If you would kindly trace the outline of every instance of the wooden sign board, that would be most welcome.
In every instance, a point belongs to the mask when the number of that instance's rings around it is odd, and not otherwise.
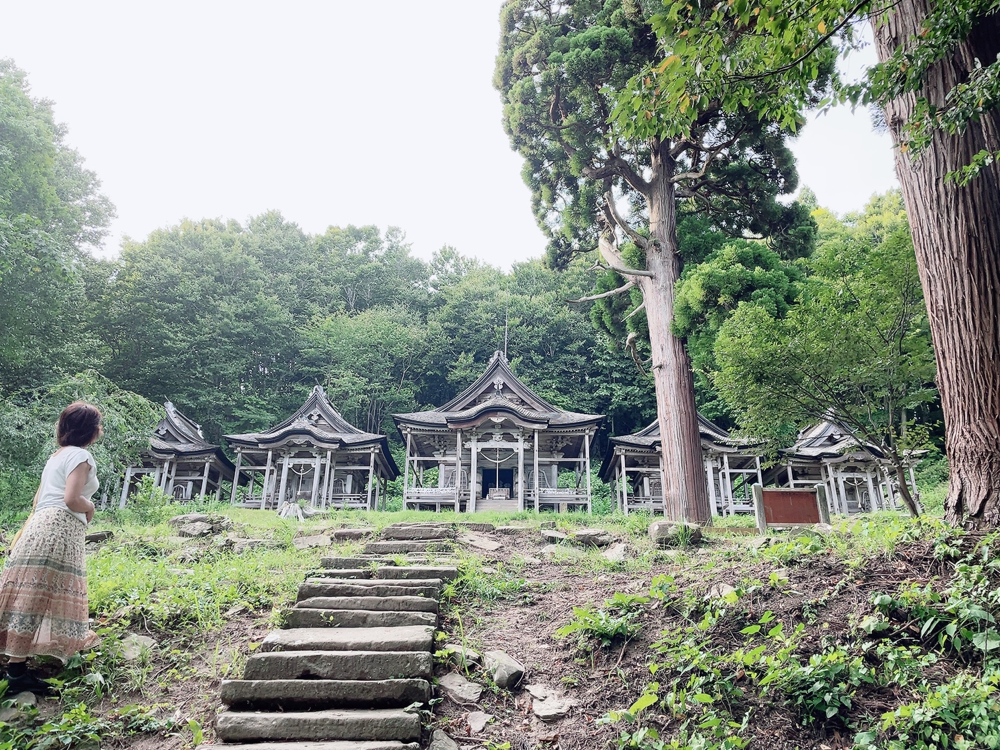
[[[765,488],[758,484],[752,486],[758,530],[764,535],[768,527],[793,527],[810,526],[820,523],[829,524],[830,518],[823,485],[818,485],[813,489],[789,489]]]

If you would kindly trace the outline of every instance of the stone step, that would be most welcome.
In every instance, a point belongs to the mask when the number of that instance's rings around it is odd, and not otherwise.
[[[373,564],[390,565],[394,565],[396,561],[392,558],[383,556],[356,556],[352,557],[321,557],[320,564],[324,569],[339,570],[354,570],[363,569]]]
[[[440,581],[431,586],[424,582],[410,582],[405,580],[395,581],[372,580],[366,585],[359,585],[355,582],[327,581],[319,581],[312,579],[299,586],[297,597],[298,602],[317,597],[393,597],[398,596],[411,597],[416,596],[438,599],[441,588]]]
[[[339,569],[330,569],[314,570],[307,573],[307,577],[312,577],[321,576],[324,578],[349,579],[367,579],[372,578],[372,572],[371,568],[363,568]]]
[[[456,536],[454,528],[445,526],[415,526],[395,527],[391,526],[384,529],[381,533],[382,538],[389,540],[435,540],[452,539]]]
[[[369,554],[388,555],[411,553],[449,552],[454,548],[450,541],[433,541],[382,541],[368,542],[364,548],[364,552]]]
[[[261,645],[261,652],[280,651],[349,651],[408,652],[432,650],[434,628],[427,626],[347,628],[305,628],[276,630],[267,635]]]
[[[386,611],[370,611],[354,609],[324,609],[304,607],[297,607],[288,611],[286,619],[286,627],[298,629],[305,628],[392,628],[423,625],[436,626],[438,618],[434,612]]]
[[[224,704],[236,709],[314,710],[328,708],[382,708],[405,707],[415,703],[426,703],[431,697],[430,682],[422,679],[350,680],[337,680],[267,679],[263,680],[228,680],[221,683],[221,699]]]
[[[249,680],[362,680],[383,680],[395,678],[416,678],[429,679],[433,673],[433,656],[429,650],[417,651],[295,651],[289,650],[254,654],[248,659],[244,672],[244,679]]]
[[[395,741],[345,741],[315,742],[305,741],[303,742],[268,742],[248,744],[220,744],[212,745],[213,750],[355,750],[420,750],[419,743],[403,743]]]
[[[374,578],[379,579],[412,580],[436,578],[445,581],[454,580],[458,575],[457,567],[447,566],[409,566],[403,567],[383,566],[376,569]]]
[[[313,597],[299,601],[295,608],[306,608],[351,610],[414,612],[438,613],[438,603],[436,599],[416,596],[391,595],[387,596],[376,596],[368,595],[349,597],[327,596]]]
[[[370,536],[374,533],[374,529],[368,528],[346,528],[344,529],[335,529],[327,532],[334,540],[338,541],[357,540],[366,538]]]
[[[258,742],[268,740],[396,740],[406,742],[419,742],[421,729],[419,715],[398,709],[383,709],[361,710],[333,709],[311,712],[286,712],[282,713],[225,711],[216,717],[217,736],[225,742]]]

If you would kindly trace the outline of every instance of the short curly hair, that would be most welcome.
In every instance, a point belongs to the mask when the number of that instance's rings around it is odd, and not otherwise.
[[[67,446],[86,447],[95,441],[100,434],[102,415],[99,409],[93,405],[82,401],[76,401],[65,408],[60,415],[57,425],[56,434],[56,440],[59,446]]]

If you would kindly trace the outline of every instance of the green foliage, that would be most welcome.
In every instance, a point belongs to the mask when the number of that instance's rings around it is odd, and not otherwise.
[[[575,635],[580,650],[585,650],[591,642],[596,642],[606,648],[618,641],[634,638],[642,629],[642,624],[639,620],[642,613],[642,605],[649,601],[649,597],[616,593],[611,599],[607,600],[601,608],[596,608],[591,605],[573,608],[573,616],[570,622],[555,631],[556,638],[568,638]]]
[[[852,697],[858,687],[875,683],[874,671],[867,666],[862,658],[857,656],[852,657],[840,650],[832,650],[822,654],[813,654],[805,664],[793,663],[775,676],[773,682],[781,688],[788,697],[791,704],[806,722],[834,722],[843,723],[852,706]]]
[[[165,736],[176,728],[177,722],[171,718],[159,718],[165,712],[162,706],[145,707],[141,706],[129,706],[111,711],[103,717],[92,714],[85,704],[81,703],[71,707],[57,718],[42,720],[36,708],[22,709],[21,714],[16,720],[7,724],[0,722],[0,750],[93,750],[100,747],[105,742],[124,739],[139,734],[153,734]]]

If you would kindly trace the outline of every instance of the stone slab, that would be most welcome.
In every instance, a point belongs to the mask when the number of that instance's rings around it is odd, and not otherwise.
[[[473,704],[477,702],[481,696],[483,690],[482,686],[468,680],[457,672],[451,672],[439,678],[439,685],[448,697],[461,705]]]
[[[379,627],[392,628],[406,626],[429,625],[434,627],[437,623],[437,614],[432,612],[378,611],[306,608],[294,608],[287,613],[286,623],[288,628],[368,628]]]
[[[267,742],[248,744],[220,744],[212,745],[213,750],[356,750],[420,750],[419,743],[403,743],[395,741],[343,741],[315,742],[305,741],[303,742]]]
[[[292,543],[295,549],[300,551],[308,549],[323,547],[329,547],[332,543],[332,538],[326,535],[320,534],[318,535],[304,536],[293,539]]]
[[[332,708],[379,708],[406,707],[416,702],[425,703],[432,697],[430,683],[423,679],[351,680],[339,680],[266,679],[262,680],[228,680],[221,683],[221,703],[237,709],[267,709],[298,710]]]
[[[252,655],[247,661],[243,677],[248,680],[384,680],[396,678],[414,678],[429,679],[433,673],[433,655],[428,651],[399,652],[345,651],[277,651]]]
[[[419,743],[403,743],[395,741],[343,741],[315,742],[306,741],[302,742],[267,742],[248,744],[216,744],[211,746],[212,750],[420,750]]]
[[[306,584],[344,584],[357,587],[380,587],[384,586],[403,587],[417,586],[441,588],[443,584],[440,578],[394,579],[377,579],[373,578],[350,580],[331,579],[324,575],[306,578]]]
[[[404,627],[381,627],[341,629],[333,628],[300,628],[276,630],[267,635],[261,645],[262,652],[277,651],[377,651],[381,652],[398,651],[432,651],[434,627],[425,626],[408,626]]]
[[[381,534],[382,538],[389,540],[437,540],[450,539],[455,536],[454,528],[438,526],[421,526],[393,527],[391,526],[384,529]]]
[[[352,582],[329,582],[319,583],[311,581],[300,585],[297,596],[299,602],[309,599],[319,597],[424,597],[435,599],[440,595],[440,585],[406,585],[406,581],[393,582],[373,581],[373,585],[357,585]]]
[[[435,541],[382,541],[368,542],[364,548],[365,552],[371,554],[387,555],[402,554],[413,552],[449,552],[452,548],[450,541]]]
[[[307,608],[353,610],[384,611],[413,612],[431,612],[436,613],[438,609],[438,602],[434,599],[416,596],[389,595],[391,596],[365,596],[345,597],[325,596],[313,597],[299,602],[296,608]]]
[[[311,571],[310,576],[322,575],[325,578],[352,579],[368,579],[372,577],[372,570],[369,568],[354,568],[350,569],[325,569],[321,571]]]
[[[374,529],[362,528],[353,529],[348,528],[344,529],[334,529],[327,532],[333,539],[338,541],[357,540],[363,539],[369,537],[374,533]]]
[[[400,567],[384,566],[377,569],[374,577],[378,579],[402,579],[411,580],[436,578],[442,581],[451,581],[458,577],[457,567],[446,566],[442,567],[424,566],[412,566]]]
[[[495,551],[501,548],[501,544],[481,534],[473,532],[468,532],[459,536],[458,541],[465,545],[484,551]]]
[[[217,736],[224,741],[255,742],[266,740],[375,740],[420,741],[420,716],[397,709],[350,710],[334,709],[311,712],[286,712],[282,713],[225,711],[217,716],[216,723]]]
[[[358,556],[354,557],[321,557],[320,564],[324,569],[345,570],[363,569],[373,564],[395,565],[395,561],[391,558],[385,557]]]

